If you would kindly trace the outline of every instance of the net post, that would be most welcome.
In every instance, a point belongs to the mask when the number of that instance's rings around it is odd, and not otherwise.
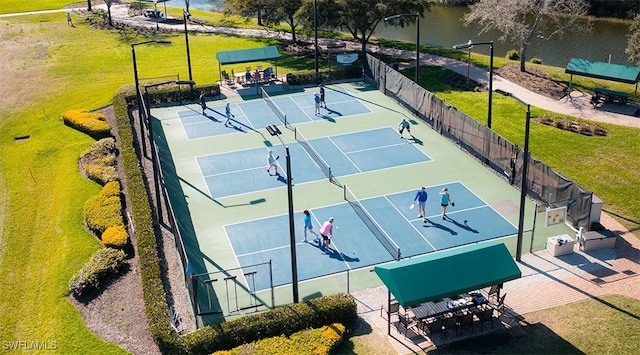
[[[333,177],[331,167],[328,168],[329,174],[329,182],[333,182]]]
[[[347,200],[347,185],[345,185],[347,184],[343,185],[343,197],[346,202]]]

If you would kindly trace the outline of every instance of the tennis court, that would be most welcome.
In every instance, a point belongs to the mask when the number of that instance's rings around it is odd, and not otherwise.
[[[316,116],[313,98],[316,88],[308,88],[304,92],[245,101],[235,97],[209,102],[204,116],[199,105],[152,108],[152,118],[167,186],[187,252],[196,292],[197,312],[201,324],[211,324],[252,311],[292,302],[292,278],[287,185],[291,182],[300,299],[379,286],[381,281],[370,272],[371,266],[397,260],[397,248],[404,258],[472,243],[499,240],[513,250],[517,231],[519,191],[421,122],[415,120],[411,114],[365,82],[353,82],[327,86],[327,107]],[[302,212],[310,209],[316,232],[325,220],[334,216],[335,235],[329,252],[324,251],[310,234],[304,243]],[[417,209],[408,208],[420,186],[425,186],[429,195],[426,209],[427,223],[417,216]],[[441,219],[438,193],[444,187],[448,188],[455,206],[449,206],[446,220]],[[270,149],[278,157],[279,175],[267,174],[267,154]],[[412,137],[400,138],[396,128],[402,119],[410,121]],[[224,127],[224,107],[228,102],[234,116],[231,127]],[[545,231],[553,235],[569,233],[568,226],[556,225]],[[279,138],[270,135],[264,128],[275,124],[283,131]],[[289,148],[291,176],[286,176],[284,144]],[[527,216],[527,226],[534,222]]]

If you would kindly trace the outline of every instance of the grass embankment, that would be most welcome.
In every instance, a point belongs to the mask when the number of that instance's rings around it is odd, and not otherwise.
[[[590,191],[604,201],[604,209],[612,214],[630,231],[637,233],[640,229],[640,183],[640,129],[578,119],[574,117],[561,115],[532,106],[531,116],[565,117],[571,120],[581,121],[597,125],[609,132],[608,137],[589,136],[573,133],[534,122],[531,123],[530,138],[530,148],[531,154]],[[447,72],[446,68],[423,66],[420,73],[421,85],[463,112],[483,123],[487,120],[488,92],[463,92],[452,90],[443,83],[443,77]],[[523,147],[526,111],[525,107],[514,99],[494,94],[492,98],[492,129],[510,141]],[[581,77],[574,77],[572,88],[588,92],[597,86],[633,93],[632,85]],[[569,77],[562,68],[526,63],[548,73],[551,77],[569,83]],[[459,51],[429,47],[420,49],[433,54],[466,60],[466,54]],[[472,60],[474,64],[483,67],[488,67],[490,57],[473,53]],[[499,68],[507,64],[517,63],[503,58],[494,58],[494,67]],[[378,41],[385,45],[390,45],[410,50],[407,44],[399,44],[387,41]],[[402,72],[409,77],[413,77],[415,70],[410,68]]]
[[[144,41],[149,38],[122,38],[117,31],[90,30],[83,22],[75,21],[75,27],[70,27],[59,13],[0,18],[1,51],[6,55],[2,68],[3,86],[0,98],[0,170],[1,174],[0,189],[2,228],[0,259],[0,341],[55,342],[58,349],[66,353],[119,353],[123,350],[96,337],[86,328],[74,306],[65,299],[68,281],[100,246],[98,241],[84,230],[81,216],[84,202],[99,191],[99,186],[81,176],[78,167],[79,154],[94,142],[89,137],[63,125],[60,114],[66,110],[82,108],[95,110],[109,105],[117,89],[133,82],[131,43]],[[181,78],[188,77],[183,34],[179,33],[162,37],[173,41],[172,45],[136,45],[138,71],[142,83],[157,77],[180,74]],[[273,42],[232,37],[195,34],[189,37],[194,79],[198,82],[214,82],[217,78],[215,52],[234,48],[259,47]],[[296,57],[283,61],[297,67]],[[29,135],[29,140],[14,140]]]
[[[83,22],[75,21],[76,28],[67,26],[64,16],[56,14],[0,18],[1,51],[5,56],[1,68],[3,84],[0,100],[0,185],[0,223],[2,227],[0,259],[0,341],[55,341],[58,349],[66,352],[120,353],[122,349],[98,339],[87,330],[74,307],[65,298],[68,280],[100,245],[83,229],[81,215],[83,203],[100,190],[98,186],[80,176],[77,165],[79,153],[92,144],[92,139],[63,125],[60,120],[61,113],[69,109],[84,108],[94,110],[108,105],[117,89],[133,82],[131,44],[148,38],[125,38],[113,31],[90,30]],[[637,168],[638,130],[611,126],[606,127],[612,134],[607,138],[591,138],[560,132],[540,126],[535,128],[532,144],[532,153],[595,192],[606,201],[605,207],[638,221],[637,189],[629,190],[618,182],[639,186]],[[194,80],[199,83],[209,83],[217,80],[215,53],[220,50],[263,46],[273,41],[199,34],[189,37]],[[181,79],[187,77],[184,35],[178,34],[163,36],[174,43],[168,46],[146,45],[136,47],[138,70],[141,79],[180,74]],[[513,103],[496,101],[495,108],[495,125],[506,138],[518,142],[522,141],[523,108]],[[450,93],[448,100],[464,111],[483,121],[486,94],[471,95]],[[313,62],[285,56],[279,63],[279,71],[313,67]],[[564,166],[572,159],[569,150],[579,153],[581,164],[575,166],[576,176]],[[17,1],[4,1],[2,12],[20,11]],[[600,164],[600,178],[590,165],[582,171],[586,161]],[[625,339],[609,336],[616,333],[609,332],[606,338],[613,342],[625,342]],[[548,143],[554,147],[545,157],[543,149]],[[15,138],[25,136],[31,139],[15,142]]]

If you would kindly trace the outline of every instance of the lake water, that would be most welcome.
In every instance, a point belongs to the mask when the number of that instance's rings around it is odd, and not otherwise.
[[[528,61],[534,57],[540,58],[544,64],[562,67],[566,66],[571,57],[576,57],[596,61],[610,62],[616,64],[635,65],[627,61],[625,50],[629,33],[628,24],[619,22],[605,21],[594,22],[593,31],[586,33],[571,33],[562,38],[555,38],[548,40],[536,38],[527,49],[526,56]],[[499,42],[498,38],[502,33],[495,31],[478,36],[479,29],[472,25],[465,28],[461,19],[468,10],[466,7],[432,6],[432,10],[420,19],[420,44],[448,48],[456,44],[466,43],[470,40],[478,42],[494,41],[494,55],[502,57],[511,49],[518,49],[510,42]],[[404,28],[388,26],[382,21],[378,26],[373,36],[415,43],[416,31],[415,24]],[[190,7],[205,10],[219,9],[223,7],[222,0],[190,0]],[[471,51],[489,55],[489,46],[477,46]],[[185,7],[184,0],[176,0],[167,2],[167,6]]]

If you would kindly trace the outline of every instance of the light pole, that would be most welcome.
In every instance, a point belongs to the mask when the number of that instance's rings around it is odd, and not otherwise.
[[[491,128],[492,120],[492,96],[493,88],[492,90],[493,78],[493,62],[494,52],[493,41],[487,42],[472,42],[470,39],[469,42],[464,44],[453,45],[453,49],[470,49],[475,45],[490,45],[490,62],[489,67],[488,102],[487,125],[488,128]]]
[[[292,272],[292,280],[293,300],[294,304],[299,302],[298,284],[297,265],[296,253],[295,230],[294,222],[293,201],[291,166],[289,148],[284,142],[280,136],[283,133],[274,125],[270,125],[265,128],[271,136],[276,136],[284,147],[286,154],[286,168],[287,180],[288,202],[289,227],[290,235],[291,262]]]
[[[314,22],[315,44],[315,78],[316,84],[319,84],[319,74],[318,55],[318,37],[317,16],[317,7],[316,0],[313,0]]]
[[[523,101],[509,92],[499,91],[500,94],[512,97],[527,107],[526,116],[525,131],[524,144],[524,151],[522,175],[521,187],[520,204],[519,216],[518,231],[516,251],[516,261],[521,261],[524,223],[525,205],[525,201],[527,193],[527,176],[529,161],[529,146],[530,124],[530,104]]]
[[[139,122],[140,126],[142,141],[143,153],[146,157],[146,147],[144,133],[144,125],[142,113],[141,111],[142,107],[141,105],[142,99],[139,86],[139,81],[138,77],[137,64],[135,50],[135,46],[149,43],[170,44],[172,41],[164,40],[150,40],[148,41],[140,42],[131,44],[133,66],[135,85],[136,97],[138,109]]]
[[[155,13],[156,17],[156,31],[160,30],[159,29],[159,20],[160,16],[158,16],[157,7],[157,0],[153,0],[154,4]]]
[[[144,86],[147,118],[147,124],[149,131],[150,146],[152,159],[152,164],[156,197],[157,211],[157,215],[160,220],[162,220],[161,212],[160,183],[158,176],[159,165],[157,167],[157,154],[153,136],[153,131],[151,119],[150,101],[148,91],[148,89],[159,86],[174,83],[178,85],[189,85],[192,87],[196,83],[190,80],[188,81],[173,80],[175,81],[168,81],[147,85]]]
[[[190,56],[189,37],[188,39],[187,21],[190,16],[190,14],[187,9],[183,9],[184,28],[187,58],[188,68],[189,80],[193,82],[191,63]],[[193,100],[193,85],[190,85],[190,100]],[[187,4],[188,6],[188,2],[187,0]]]
[[[416,21],[416,60],[415,83],[420,85],[419,80],[420,53],[419,49],[420,41],[420,28],[419,24],[420,14],[399,14],[384,18],[385,21],[389,21],[404,17],[415,17]]]

